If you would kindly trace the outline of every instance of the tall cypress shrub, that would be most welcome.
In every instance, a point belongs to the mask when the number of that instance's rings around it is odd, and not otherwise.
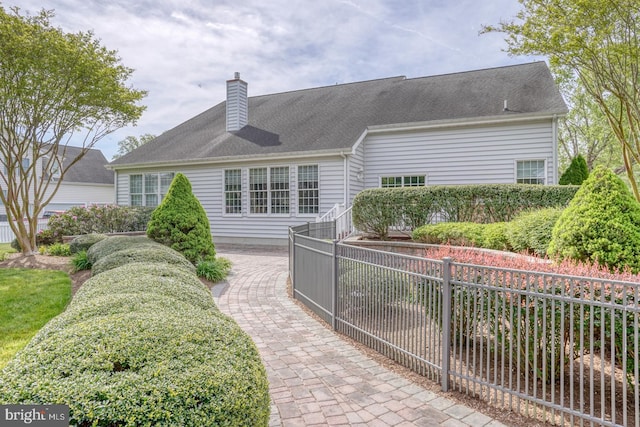
[[[548,252],[550,256],[562,259],[567,258],[582,261],[598,262],[613,270],[629,267],[634,272],[640,271],[640,206],[622,180],[611,171],[599,165],[582,185],[554,226]]]
[[[162,202],[153,212],[147,228],[147,236],[152,239],[182,253],[186,258],[194,264],[201,260],[210,261],[215,260],[215,249],[210,230],[209,221],[203,207],[193,193],[189,180],[179,172],[174,178],[168,191]]]
[[[570,166],[567,169],[561,176],[559,180],[559,185],[580,185],[588,178],[589,174],[587,163],[582,155],[579,154],[571,160]]]

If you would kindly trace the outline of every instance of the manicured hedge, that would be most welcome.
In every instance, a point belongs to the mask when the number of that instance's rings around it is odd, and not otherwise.
[[[145,236],[112,236],[96,243],[87,250],[87,258],[93,265],[100,258],[123,249],[134,247],[140,248],[143,245],[158,245],[158,243]]]
[[[92,246],[96,243],[103,240],[108,237],[104,234],[89,233],[91,234],[86,234],[75,237],[69,244],[71,253],[74,254],[78,253],[82,251],[86,251]]]
[[[70,424],[86,426],[169,426],[236,425],[267,426],[269,418],[270,402],[267,377],[255,345],[236,323],[217,309],[208,291],[192,273],[166,265],[133,263],[90,278],[78,292],[65,312],[45,326],[36,336],[0,373],[0,403],[67,404],[70,408]]]
[[[355,197],[352,212],[354,224],[359,230],[383,238],[387,237],[390,226],[403,225],[411,231],[435,219],[448,222],[467,222],[488,223],[509,221],[520,211],[550,207],[564,207],[572,199],[579,187],[575,186],[552,186],[511,184],[497,184],[493,185],[473,185],[417,187],[374,189],[364,190]]]
[[[449,244],[457,246],[472,246],[500,250],[508,250],[520,253],[525,252],[544,257],[547,253],[547,249],[551,240],[553,227],[563,212],[563,208],[548,208],[520,213],[511,222],[501,222],[486,224],[481,224],[465,222],[446,222],[435,224],[428,224],[413,230],[412,237],[416,242],[435,244]]]
[[[415,230],[413,234],[413,239],[422,243],[435,244],[450,244],[456,246],[482,246],[483,242],[483,234],[484,228],[482,224],[467,222],[444,222],[442,223],[425,225]]]
[[[163,245],[157,244],[155,245],[142,245],[142,247],[133,247],[117,251],[98,259],[92,266],[92,275],[97,275],[104,272],[130,263],[139,262],[144,262],[164,264],[169,264],[189,271],[195,273],[195,267],[183,256],[178,252]]]
[[[99,297],[116,293],[130,296],[131,299],[143,294],[152,294],[169,297],[178,301],[184,301],[204,309],[216,308],[210,296],[210,292],[194,274],[185,269],[177,268],[173,266],[154,263],[132,263],[111,270],[106,274],[97,275],[86,281],[74,297],[74,302],[79,303]]]
[[[509,223],[507,234],[510,245],[515,252],[528,252],[545,258],[551,239],[553,228],[563,212],[562,208],[548,208],[528,212],[524,212],[516,216],[514,220]]]

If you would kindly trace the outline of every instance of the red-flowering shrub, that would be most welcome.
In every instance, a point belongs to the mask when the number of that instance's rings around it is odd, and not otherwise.
[[[453,286],[453,323],[457,330],[454,338],[462,345],[483,330],[502,347],[493,349],[527,367],[541,380],[549,382],[558,378],[562,368],[581,353],[589,351],[603,351],[609,354],[615,352],[617,364],[624,369],[631,389],[635,386],[634,323],[635,313],[619,306],[637,306],[640,286],[640,274],[633,274],[629,269],[613,272],[604,266],[567,260],[557,263],[544,259],[463,248],[443,246],[425,249],[425,257],[432,259],[450,258],[456,263],[452,269],[452,279],[483,286]],[[619,308],[610,308],[615,303]]]

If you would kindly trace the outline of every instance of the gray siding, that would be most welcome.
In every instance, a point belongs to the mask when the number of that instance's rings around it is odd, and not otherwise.
[[[223,166],[204,166],[183,167],[179,169],[166,169],[118,172],[118,204],[129,205],[129,175],[138,173],[163,172],[181,172],[190,180],[195,196],[199,199],[208,216],[214,241],[242,241],[250,243],[256,239],[283,243],[288,235],[288,227],[309,222],[315,222],[317,214],[297,215],[297,167],[301,165],[318,165],[319,173],[319,196],[320,200],[319,215],[321,215],[343,200],[343,159],[299,159],[288,161],[230,163]],[[288,165],[290,178],[290,214],[249,214],[249,168],[264,167],[279,167]],[[241,215],[224,214],[224,169],[242,169],[243,206]]]
[[[378,187],[380,176],[427,175],[426,185],[463,184],[515,183],[515,168],[517,160],[545,160],[547,171],[546,183],[553,184],[554,153],[552,120],[529,123],[420,131],[369,135],[364,141],[365,163],[365,184],[367,188]]]
[[[363,177],[365,170],[365,165],[364,144],[360,143],[356,148],[355,152],[350,156],[349,167],[349,206],[351,205],[355,196],[365,188],[365,184],[364,179],[358,179],[358,171],[363,171]]]

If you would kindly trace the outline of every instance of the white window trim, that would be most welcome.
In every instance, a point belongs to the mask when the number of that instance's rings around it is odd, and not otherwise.
[[[548,171],[548,164],[547,159],[543,158],[535,157],[530,158],[521,158],[515,159],[513,165],[514,169],[513,170],[514,175],[513,181],[515,184],[519,184],[518,181],[517,168],[518,162],[535,161],[542,161],[544,164],[543,168],[544,170],[544,183],[540,184],[521,184],[524,185],[548,185],[549,180]]]
[[[175,176],[176,172],[172,171],[163,171],[159,172],[146,172],[132,173],[128,175],[128,206],[138,206],[147,207],[146,202],[145,191],[145,175],[155,175],[157,179],[157,190],[158,204],[155,206],[150,206],[153,207],[159,206],[163,199],[166,194],[162,195],[162,190],[161,175],[166,174],[173,174],[172,181]],[[142,193],[131,193],[131,176],[142,176]],[[131,195],[142,195],[142,205],[131,205]]]
[[[246,186],[245,183],[245,170],[249,170],[241,167],[232,167],[230,168],[226,168],[222,170],[222,181],[221,186],[222,202],[222,206],[221,208],[223,217],[227,217],[236,218],[242,217],[245,213],[245,193],[249,194],[248,193],[248,175],[247,177]],[[226,208],[226,194],[225,187],[226,171],[230,171],[233,170],[240,170],[240,213],[227,213]]]
[[[416,187],[423,187],[423,186],[405,186],[404,182],[406,177],[419,177],[423,176],[424,178],[424,187],[429,186],[428,185],[428,174],[423,174],[387,174],[378,176],[378,188],[393,188]],[[402,185],[399,187],[382,187],[382,179],[390,177],[400,177],[402,181]]]
[[[293,210],[294,206],[291,199],[292,186],[292,168],[298,166],[288,165],[287,164],[281,165],[275,164],[277,165],[247,167],[247,186],[246,190],[247,200],[247,207],[246,211],[248,217],[258,218],[261,217],[278,217],[282,218],[289,217],[296,214]],[[289,187],[289,213],[271,213],[271,168],[280,168],[282,167],[288,167]],[[267,169],[267,213],[251,213],[251,206],[250,171],[253,169]]]
[[[295,165],[296,176],[295,177],[295,197],[295,204],[296,204],[294,213],[297,217],[304,218],[317,218],[321,213],[321,169],[319,163],[305,163],[301,164]],[[299,213],[299,198],[298,177],[299,167],[303,167],[306,166],[317,166],[318,186],[318,213]]]

